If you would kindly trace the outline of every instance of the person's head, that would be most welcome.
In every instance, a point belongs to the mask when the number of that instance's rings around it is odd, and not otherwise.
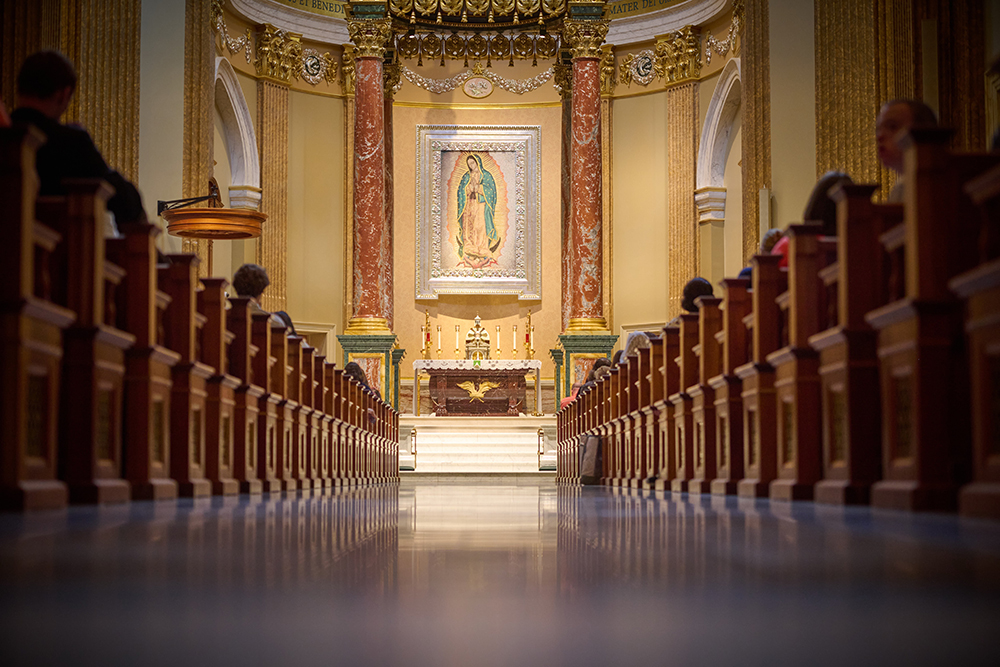
[[[77,76],[73,65],[62,53],[52,50],[45,50],[29,55],[22,64],[17,80],[18,105],[36,109],[55,121],[68,109],[77,82]]]
[[[783,230],[776,228],[770,228],[762,237],[760,245],[760,254],[770,254],[774,246],[777,242],[784,234]]]
[[[901,135],[913,128],[937,127],[937,117],[931,108],[921,101],[910,99],[894,99],[884,104],[878,114],[876,122],[876,139],[879,160],[888,168],[898,173],[903,171],[903,152],[896,143]]]
[[[473,154],[467,157],[467,164],[472,171],[478,171],[479,167],[478,162]]]
[[[280,318],[284,322],[286,327],[288,330],[288,334],[292,336],[298,336],[294,326],[289,314],[285,311],[281,310],[273,313]]]
[[[358,363],[352,361],[346,364],[344,368],[344,374],[352,378],[364,386],[368,386],[367,379],[363,370]]]
[[[594,381],[596,382],[601,380],[611,375],[611,366],[602,366],[597,368],[594,372]]]
[[[635,355],[639,349],[650,348],[651,344],[649,339],[644,332],[633,332],[628,335],[623,356],[626,358]]]
[[[587,376],[587,381],[590,381],[594,379],[597,370],[602,367],[610,367],[612,363],[611,360],[606,357],[601,357],[596,360],[593,365]]]
[[[692,279],[684,286],[681,306],[686,311],[690,313],[698,313],[698,305],[694,302],[698,297],[705,296],[714,296],[714,292],[711,284],[705,279],[701,277],[697,277]]]
[[[623,354],[623,350],[616,350],[611,360],[612,366],[616,366],[621,364]]]
[[[829,236],[835,236],[837,232],[837,225],[836,204],[830,196],[830,192],[836,185],[853,183],[852,179],[846,173],[835,171],[827,171],[819,180],[814,187],[806,206],[803,216],[804,221],[821,222],[823,226],[823,234]]]
[[[238,295],[242,297],[250,297],[254,299],[259,299],[264,290],[268,287],[270,283],[268,275],[265,269],[259,265],[247,263],[240,266],[234,274],[232,284]]]

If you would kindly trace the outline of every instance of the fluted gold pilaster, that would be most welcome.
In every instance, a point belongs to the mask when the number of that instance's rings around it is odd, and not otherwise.
[[[286,272],[287,250],[287,191],[288,169],[288,114],[289,92],[288,86],[269,79],[259,79],[257,86],[257,114],[262,196],[260,210],[268,215],[268,219],[257,245],[257,262],[269,272],[270,285],[263,295],[262,306],[269,311],[286,310],[287,282]]]
[[[667,90],[667,120],[668,191],[667,196],[668,218],[668,318],[680,314],[683,285],[699,272],[698,224],[694,196],[696,185],[696,168],[699,122],[698,82],[691,82],[675,86]]]
[[[769,0],[745,0],[745,25],[742,38],[741,82],[742,86],[742,179],[743,199],[742,214],[744,262],[759,250],[759,190],[771,186],[770,68],[769,53]]]
[[[214,150],[214,66],[215,49],[211,23],[211,4],[200,0],[187,0],[185,22],[184,109],[184,125],[182,197],[206,196],[209,192],[208,183],[213,174]],[[209,247],[207,241],[184,239],[182,249],[196,254],[200,257],[199,276],[207,277]]]

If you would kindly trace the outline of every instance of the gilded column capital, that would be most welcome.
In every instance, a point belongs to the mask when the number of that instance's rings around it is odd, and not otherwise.
[[[256,55],[254,63],[256,74],[260,77],[267,78],[280,83],[290,84],[293,78],[298,79],[301,75],[303,48],[301,41],[302,34],[285,31],[268,24],[259,24],[256,31]]]
[[[572,93],[572,66],[567,64],[559,64],[553,65],[554,73],[554,85],[557,91],[563,100],[567,100],[571,99]]]
[[[657,77],[665,79],[667,83],[673,83],[700,78],[702,63],[700,40],[700,35],[696,27],[688,25],[676,32],[657,38],[654,54],[654,72]]]
[[[351,44],[344,44],[340,68],[341,76],[341,83],[343,94],[350,96],[354,96],[355,92],[355,47]]]
[[[602,57],[602,51],[601,46],[607,34],[610,22],[606,19],[598,20],[576,20],[566,19],[563,24],[562,38],[570,46],[573,58],[591,58],[598,59]]]
[[[613,45],[606,44],[602,46],[602,53],[600,67],[600,74],[601,96],[612,96],[616,85],[616,75],[614,49]]]
[[[400,87],[402,78],[402,67],[398,64],[384,64],[383,69],[384,97],[388,100],[391,100]]]
[[[383,58],[386,46],[392,34],[390,19],[349,19],[348,28],[350,38],[355,47],[355,58]]]

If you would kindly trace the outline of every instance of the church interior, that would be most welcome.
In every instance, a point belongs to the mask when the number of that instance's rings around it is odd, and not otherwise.
[[[996,664],[1000,659],[1000,105],[1000,0],[5,0],[0,6],[0,267],[0,662],[6,665],[210,662],[455,665],[672,663],[723,664]],[[93,170],[71,157],[69,138],[103,158]],[[46,66],[64,78],[45,89]]]

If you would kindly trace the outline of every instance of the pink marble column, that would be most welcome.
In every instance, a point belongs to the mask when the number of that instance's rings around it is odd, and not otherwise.
[[[600,41],[591,34],[586,36],[585,46],[574,47],[572,86],[571,222],[570,227],[572,237],[570,246],[571,296],[568,331],[606,330],[607,326],[603,316],[602,195],[601,110],[600,67]],[[596,40],[597,49],[592,48]]]
[[[385,320],[388,315],[384,309],[387,299],[387,281],[391,283],[391,266],[385,271],[387,246],[385,242],[385,169],[383,72],[381,57],[358,56],[355,63],[355,120],[353,205],[354,215],[354,297],[351,329],[356,320]]]
[[[381,254],[379,259],[381,280],[384,286],[380,293],[383,299],[382,309],[383,315],[387,320],[387,326],[391,331],[393,327],[394,295],[393,290],[394,251],[393,242],[394,207],[393,166],[393,103],[391,78],[387,76],[384,91],[384,111],[383,115],[384,133],[384,222]]]

